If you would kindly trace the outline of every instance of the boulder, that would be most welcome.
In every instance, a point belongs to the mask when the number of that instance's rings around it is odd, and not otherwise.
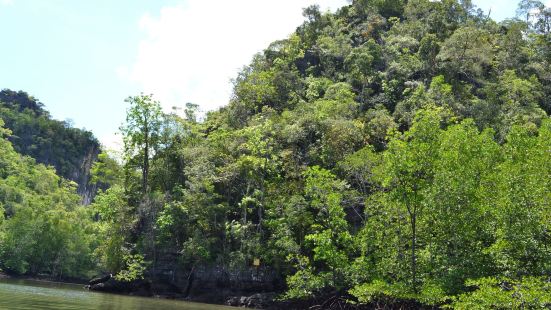
[[[112,278],[112,274],[107,275],[102,277],[95,278],[89,281],[88,285],[95,285],[101,283],[107,282],[108,280]]]
[[[151,290],[151,282],[144,280],[136,280],[128,282],[115,280],[114,278],[107,279],[107,281],[87,286],[88,290],[114,293],[134,295],[139,296],[152,296],[153,294]]]
[[[267,308],[272,305],[276,296],[276,293],[271,292],[269,293],[257,293],[250,296],[234,296],[227,299],[225,303],[226,305],[238,307],[246,307],[251,308],[262,309]]]

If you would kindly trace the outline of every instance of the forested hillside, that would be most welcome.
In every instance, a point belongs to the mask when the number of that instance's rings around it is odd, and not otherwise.
[[[93,230],[90,211],[79,205],[80,199],[76,192],[76,183],[60,178],[52,168],[36,163],[34,159],[18,154],[8,140],[11,132],[3,127],[3,121],[0,119],[0,211],[4,215],[0,219],[0,268],[19,274],[32,274],[44,273],[56,277],[65,277],[86,276],[95,267],[92,258],[92,251],[95,246],[92,237]]]
[[[91,132],[73,128],[70,123],[54,120],[44,108],[43,104],[23,91],[17,92],[5,89],[0,92],[0,118],[4,120],[5,126],[12,131],[9,139],[18,153],[30,156],[40,163],[55,167],[57,174],[78,184],[78,192],[82,197],[85,204],[89,204],[95,193],[95,188],[91,188],[89,184],[91,166],[100,151],[99,143]]]
[[[183,114],[163,113],[159,103],[150,95],[129,96],[127,119],[121,129],[125,147],[122,165],[103,152],[92,168],[92,182],[104,188],[87,211],[94,231],[77,238],[81,260],[93,250],[94,269],[113,274],[122,282],[144,277],[154,281],[169,268],[192,272],[198,268],[220,268],[229,271],[254,269],[256,263],[286,280],[280,299],[324,302],[327,308],[345,300],[380,307],[430,306],[475,309],[543,308],[551,306],[551,35],[551,11],[538,1],[520,1],[518,18],[496,23],[487,13],[477,10],[469,1],[389,0],[356,0],[334,13],[322,12],[315,6],[304,9],[305,22],[288,38],[272,43],[238,74],[234,82],[234,93],[228,105],[197,122],[197,106],[189,103]],[[6,212],[0,241],[10,240],[19,212]],[[26,260],[24,272],[37,268],[32,260]],[[3,257],[2,268],[16,269]],[[13,253],[4,246],[3,256]]]

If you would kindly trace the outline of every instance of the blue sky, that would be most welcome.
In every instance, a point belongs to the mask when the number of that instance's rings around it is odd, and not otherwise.
[[[182,106],[187,102],[199,103],[203,110],[210,110],[226,104],[231,93],[231,80],[240,68],[248,63],[254,53],[262,50],[272,41],[286,37],[302,21],[301,8],[317,2],[324,9],[334,9],[348,2],[344,0],[166,0],[162,1],[138,0],[0,0],[0,88],[25,91],[42,101],[54,117],[61,120],[71,119],[76,127],[90,129],[107,146],[116,148],[118,139],[115,135],[125,116],[124,98],[142,91],[155,94],[167,111],[173,106]],[[513,16],[518,0],[473,0],[475,4],[486,11],[492,7],[492,17],[498,21]]]

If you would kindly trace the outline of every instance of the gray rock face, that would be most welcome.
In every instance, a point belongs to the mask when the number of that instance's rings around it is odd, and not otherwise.
[[[100,152],[100,148],[93,145],[89,150],[85,156],[81,160],[81,165],[79,170],[74,172],[72,180],[74,180],[78,185],[77,192],[82,198],[82,202],[85,206],[91,204],[97,191],[97,188],[95,184],[90,184],[91,173],[91,169],[93,164],[97,159]]]
[[[170,259],[161,264],[157,264],[155,269],[151,270],[146,277],[148,279],[129,282],[117,281],[113,278],[106,277],[95,279],[94,284],[86,286],[91,290],[123,294],[182,299],[200,302],[232,305],[236,306],[261,309],[268,308],[273,305],[276,296],[284,287],[284,280],[273,270],[266,268],[249,268],[238,270],[229,270],[220,266],[199,266],[193,269],[193,276],[189,270],[183,270]],[[107,280],[102,282],[97,280]]]
[[[226,300],[225,304],[230,306],[243,307],[251,308],[262,309],[266,308],[273,304],[273,302],[276,296],[276,293],[271,292],[269,293],[257,293],[250,296],[237,296],[231,297]]]
[[[124,294],[139,296],[153,296],[151,288],[151,282],[144,280],[137,280],[129,282],[118,281],[113,278],[106,281],[86,286],[89,290],[105,292]]]

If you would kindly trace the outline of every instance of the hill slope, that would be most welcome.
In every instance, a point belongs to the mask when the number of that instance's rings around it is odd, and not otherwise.
[[[0,118],[0,266],[1,270],[18,274],[46,274],[52,277],[86,277],[94,265],[91,256],[93,241],[90,237],[92,226],[91,215],[88,210],[80,205],[75,184],[56,175],[54,169],[37,163],[34,159],[17,153],[8,138],[11,132],[3,127],[3,122]]]
[[[550,11],[537,1],[521,1],[522,18],[496,23],[466,1],[392,0],[357,0],[333,13],[323,13],[315,6],[304,9],[305,21],[289,38],[273,43],[235,78],[234,96],[226,107],[209,114],[204,122],[196,121],[196,105],[188,104],[184,117],[163,113],[159,103],[145,94],[128,98],[129,108],[122,130],[125,146],[122,166],[102,153],[93,168],[94,182],[110,188],[98,195],[88,210],[94,215],[93,229],[81,232],[71,247],[78,254],[52,269],[52,274],[66,263],[74,270],[78,259],[90,258],[102,272],[113,273],[118,281],[135,281],[127,287],[110,279],[114,289],[139,288],[154,294],[166,289],[179,296],[222,302],[227,296],[272,291],[298,303],[300,309],[326,301],[325,308],[340,308],[345,299],[372,307],[404,308],[449,306],[460,309],[548,308],[551,303],[551,119],[551,36]],[[32,215],[12,210],[0,228],[1,246],[19,235],[17,227]],[[2,108],[15,116],[47,120],[33,100]],[[0,265],[23,272],[31,268],[45,270],[40,261],[26,260],[16,264],[0,256]],[[24,244],[20,249],[34,250],[37,244]],[[19,181],[34,190],[32,179]],[[66,191],[49,183],[52,192]],[[19,195],[2,194],[17,202]],[[8,172],[0,182],[10,184]],[[252,299],[230,298],[231,303]],[[12,248],[5,248],[4,255],[12,253]]]
[[[78,184],[78,192],[83,198],[84,204],[90,204],[96,189],[89,186],[90,174],[90,170],[100,151],[99,143],[92,133],[74,128],[64,122],[53,120],[41,103],[26,93],[21,91],[17,92],[5,89],[0,92],[0,117],[5,121],[5,126],[11,130],[12,134],[9,138],[18,153],[32,157],[40,163],[53,166],[59,175]]]
[[[259,290],[277,289],[278,278],[286,277],[286,297],[308,299],[351,294],[356,301],[435,305],[449,304],[453,295],[460,309],[484,295],[488,305],[539,301],[517,300],[506,291],[534,287],[533,294],[550,294],[540,277],[550,276],[550,188],[549,116],[551,97],[551,42],[549,10],[534,0],[521,8],[530,18],[496,23],[466,1],[391,0],[371,1],[356,0],[334,13],[324,13],[314,6],[304,10],[306,21],[289,38],[273,43],[236,77],[232,101],[200,124],[194,120],[194,106],[188,106],[185,118],[160,113],[159,105],[149,96],[132,97],[125,130],[126,158],[121,175],[96,203],[109,245],[99,249],[108,269],[128,274],[124,266],[145,266],[153,280],[172,273],[172,281],[183,287],[195,266],[203,266],[195,284],[213,292],[214,282],[250,289],[249,277]],[[252,263],[261,263],[261,277]],[[106,169],[104,175],[113,175],[114,169]],[[481,289],[472,294],[471,285]],[[124,244],[134,244],[130,251]]]

